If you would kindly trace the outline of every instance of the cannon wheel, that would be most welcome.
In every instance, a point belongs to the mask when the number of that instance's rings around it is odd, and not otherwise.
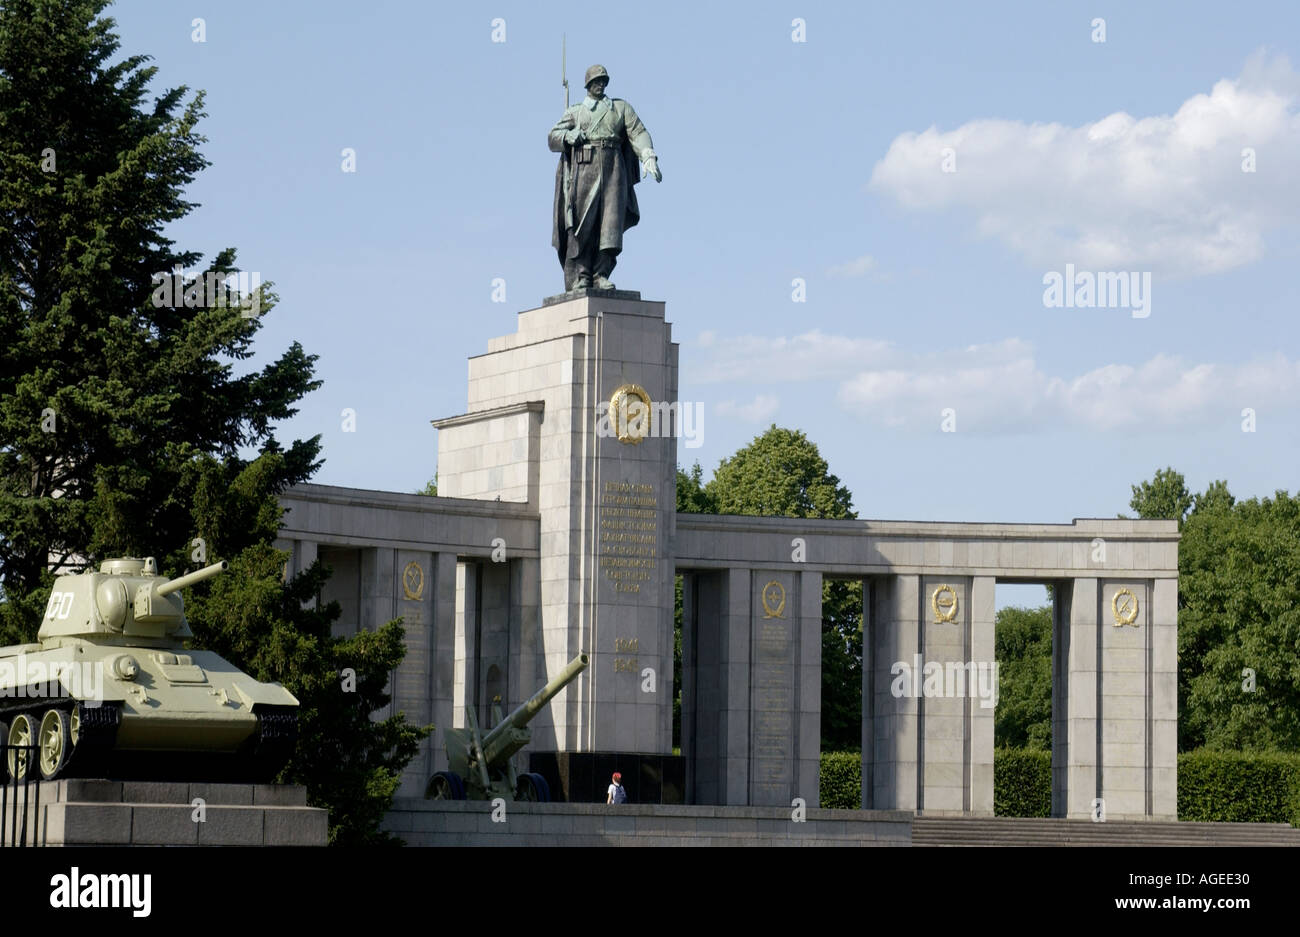
[[[68,714],[61,710],[52,708],[45,713],[40,725],[39,734],[39,766],[42,777],[46,780],[52,780],[58,776],[66,764],[72,749],[72,733]]]
[[[432,776],[426,788],[426,799],[441,800],[466,800],[466,795],[464,785],[458,774],[448,771],[439,771]]]
[[[526,773],[519,776],[516,791],[516,800],[527,802],[549,802],[551,798],[548,781],[539,773]]]

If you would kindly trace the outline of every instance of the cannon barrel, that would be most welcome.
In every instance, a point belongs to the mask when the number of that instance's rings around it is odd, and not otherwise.
[[[484,737],[482,745],[486,763],[493,764],[505,757],[509,757],[518,746],[510,745],[510,739],[502,739],[513,729],[515,733],[526,732],[526,726],[549,701],[580,674],[589,665],[589,656],[581,651],[565,668],[529,699],[509,714],[503,721]],[[527,735],[519,745],[526,744]]]
[[[225,560],[203,568],[155,586],[154,593],[158,595],[167,595],[197,583],[211,578],[224,571],[229,566]]]

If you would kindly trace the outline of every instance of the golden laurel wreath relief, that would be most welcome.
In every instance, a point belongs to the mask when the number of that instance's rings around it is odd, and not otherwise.
[[[649,394],[641,386],[634,384],[623,384],[613,392],[610,401],[610,424],[618,440],[623,443],[638,444],[651,432],[651,400]]]
[[[764,585],[761,594],[761,600],[765,614],[763,618],[780,618],[784,617],[786,594],[784,587],[777,581],[773,580]]]
[[[958,609],[958,598],[955,587],[945,584],[936,588],[932,594],[931,603],[936,623],[955,621]]]
[[[424,573],[418,562],[412,561],[405,566],[402,575],[402,582],[405,599],[419,601],[422,597],[424,586]]]
[[[1112,607],[1115,627],[1121,627],[1125,625],[1132,625],[1137,628],[1136,620],[1138,616],[1138,600],[1134,593],[1127,588],[1120,588],[1112,597]]]

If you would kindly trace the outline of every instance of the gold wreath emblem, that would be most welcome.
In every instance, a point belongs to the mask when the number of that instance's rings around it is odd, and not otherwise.
[[[609,406],[611,426],[616,437],[621,443],[638,444],[651,433],[652,406],[650,396],[641,386],[634,384],[623,384],[612,393]]]
[[[424,585],[424,572],[417,562],[411,561],[405,567],[402,574],[402,582],[405,599],[419,601],[422,597]]]
[[[1115,628],[1130,624],[1137,628],[1136,621],[1138,614],[1138,599],[1132,591],[1126,588],[1120,588],[1112,598],[1112,606]]]
[[[784,587],[777,581],[773,580],[764,585],[761,594],[761,600],[765,614],[763,618],[784,618],[786,595]]]
[[[955,621],[958,609],[958,596],[953,586],[945,584],[936,588],[932,594],[931,603],[936,623]]]

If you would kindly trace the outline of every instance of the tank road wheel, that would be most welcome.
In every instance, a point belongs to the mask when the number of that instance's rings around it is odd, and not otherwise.
[[[28,746],[37,744],[38,732],[34,715],[27,713],[22,713],[15,716],[10,726],[8,737],[9,749],[7,761],[10,777],[16,780],[28,780],[36,760]]]
[[[69,719],[69,736],[70,744],[69,751],[75,750],[76,746],[79,741],[81,720],[80,713],[80,706],[74,706]]]
[[[432,776],[426,788],[426,799],[439,800],[466,800],[466,795],[462,780],[456,773],[448,771],[439,771]]]
[[[52,780],[57,777],[67,763],[72,748],[70,719],[67,713],[56,709],[51,709],[46,711],[40,725],[39,736],[39,764],[41,775],[45,780]]]
[[[541,774],[535,773],[525,773],[518,777],[516,792],[516,800],[528,802],[550,802],[549,784]]]
[[[7,765],[7,749],[9,726],[7,722],[0,720],[0,782],[8,782],[9,776]]]

